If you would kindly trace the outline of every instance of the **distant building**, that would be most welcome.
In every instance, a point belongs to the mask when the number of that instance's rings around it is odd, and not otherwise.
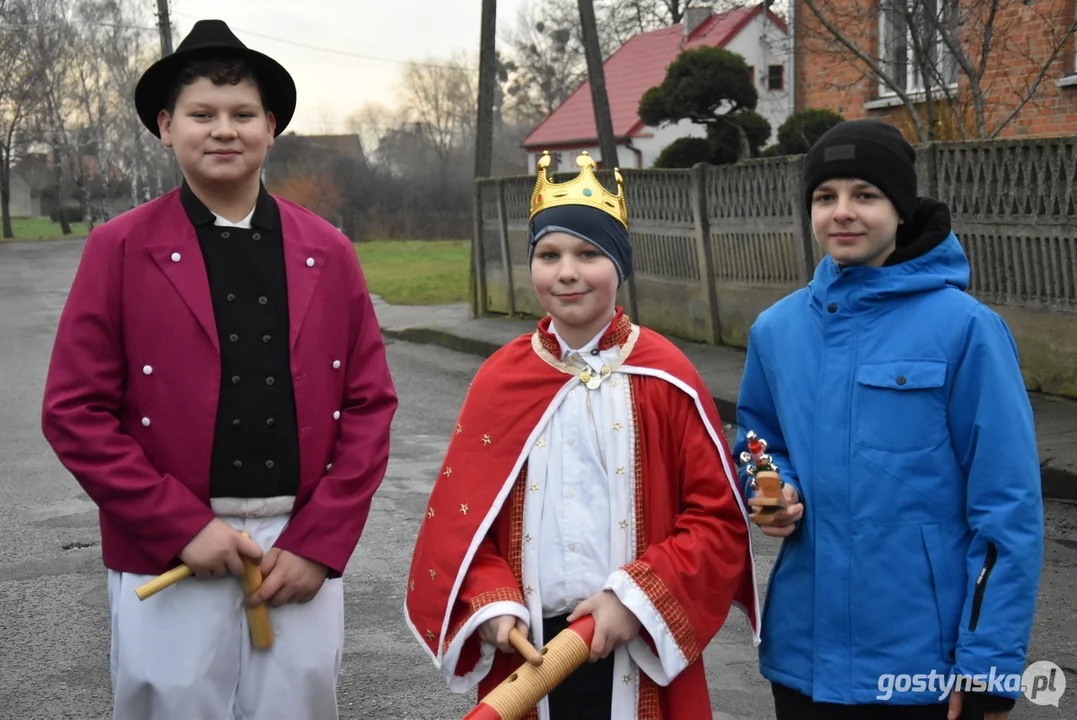
[[[751,69],[759,97],[756,109],[771,125],[773,143],[777,129],[792,111],[792,93],[788,80],[792,66],[788,27],[783,19],[767,8],[770,2],[714,15],[710,7],[688,7],[683,23],[632,37],[614,53],[603,65],[613,129],[618,149],[617,167],[626,168],[649,168],[666,146],[681,137],[705,137],[704,126],[686,121],[658,128],[645,125],[638,115],[638,106],[645,92],[663,81],[668,67],[682,51],[705,45],[727,49],[742,56]],[[528,172],[535,173],[537,159],[547,150],[554,159],[551,170],[576,170],[574,160],[580,151],[587,150],[601,167],[606,166],[599,148],[589,81],[585,82],[524,139],[523,146],[528,154]]]

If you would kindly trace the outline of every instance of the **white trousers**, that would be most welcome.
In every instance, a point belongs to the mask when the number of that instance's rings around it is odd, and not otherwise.
[[[234,576],[203,580],[191,576],[140,602],[134,590],[154,576],[109,571],[108,585],[112,627],[111,670],[116,720],[337,720],[336,686],[343,652],[343,591],[341,578],[326,581],[314,599],[304,604],[291,603],[269,610],[275,643],[265,651],[251,647],[241,579]],[[269,517],[219,516],[237,530],[244,530],[267,552],[287,524],[288,514]]]

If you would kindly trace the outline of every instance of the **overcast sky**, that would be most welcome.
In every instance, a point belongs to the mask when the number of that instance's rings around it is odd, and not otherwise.
[[[481,0],[170,0],[178,44],[198,19],[216,18],[226,21],[245,44],[278,60],[293,74],[298,90],[297,112],[289,129],[301,133],[322,131],[326,115],[336,121],[338,132],[345,132],[344,118],[370,100],[391,106],[397,103],[397,86],[404,61],[434,59],[446,60],[456,52],[466,52],[477,58],[480,24]],[[499,39],[514,26],[521,0],[498,0]]]

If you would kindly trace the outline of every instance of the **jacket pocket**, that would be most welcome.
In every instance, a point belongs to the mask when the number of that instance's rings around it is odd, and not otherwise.
[[[964,594],[961,590],[965,587],[964,556],[959,543],[943,541],[945,536],[938,525],[923,525],[921,529],[925,549],[930,564],[934,593],[937,607],[940,632],[940,652],[943,659],[949,662],[954,661]]]
[[[861,364],[857,370],[854,397],[855,426],[853,432],[854,441],[859,445],[889,452],[908,452],[933,448],[947,436],[945,387],[947,374],[947,363],[943,360],[909,359]]]
[[[986,594],[991,572],[994,566],[997,556],[997,550],[996,545],[992,542],[988,542],[984,564],[977,579],[974,594],[971,612],[969,628],[970,632],[975,631],[978,625],[983,600]]]

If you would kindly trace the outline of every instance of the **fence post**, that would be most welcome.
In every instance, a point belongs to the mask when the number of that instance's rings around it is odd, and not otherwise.
[[[512,260],[510,256],[508,237],[507,216],[505,210],[505,198],[504,183],[503,179],[497,179],[497,196],[500,239],[508,299],[509,315],[515,315],[516,311],[513,274],[512,269]]]
[[[693,166],[689,172],[689,198],[692,208],[697,256],[703,292],[706,299],[709,315],[707,324],[709,329],[710,343],[717,346],[721,344],[721,330],[716,285],[716,272],[714,263],[707,208],[707,172],[705,164],[700,163]]]
[[[484,226],[482,196],[483,181],[477,178],[474,185],[473,208],[473,232],[471,253],[469,285],[470,309],[472,317],[484,317],[489,314],[485,272],[486,266],[483,243]]]
[[[811,225],[810,213],[805,206],[802,190],[802,175],[803,155],[788,160],[787,170],[789,174],[787,187],[793,189],[794,247],[799,251],[798,274],[802,284],[807,285],[813,277],[815,268],[814,257],[815,242]]]

